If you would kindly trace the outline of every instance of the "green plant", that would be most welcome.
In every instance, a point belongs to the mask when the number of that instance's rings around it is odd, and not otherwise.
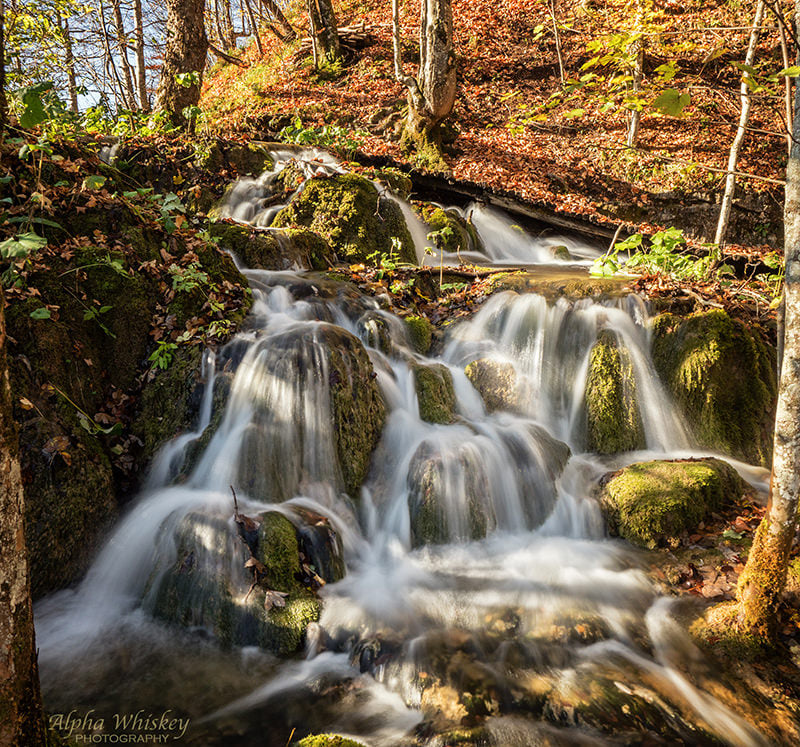
[[[198,288],[205,293],[205,288],[213,289],[213,285],[210,281],[209,275],[205,272],[197,262],[194,262],[183,268],[174,263],[169,266],[168,270],[172,279],[172,289],[180,293],[190,293]]]
[[[343,154],[348,158],[352,158],[364,141],[363,133],[357,131],[353,132],[337,125],[325,125],[319,128],[311,127],[305,127],[299,117],[295,117],[292,123],[284,127],[278,134],[278,140],[292,143],[333,149]]]
[[[179,346],[175,343],[164,340],[158,340],[156,348],[148,358],[155,368],[162,370],[167,369],[173,360],[174,352]]]
[[[94,321],[98,324],[105,334],[113,338],[117,337],[101,320],[101,316],[107,313],[113,309],[113,306],[109,305],[104,305],[99,307],[91,306],[85,307],[83,319],[87,321]]]

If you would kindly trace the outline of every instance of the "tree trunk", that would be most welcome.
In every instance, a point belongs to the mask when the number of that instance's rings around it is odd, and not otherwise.
[[[726,235],[735,189],[735,174],[739,151],[745,136],[749,117],[752,99],[749,93],[749,88],[745,81],[747,73],[743,73],[742,83],[740,87],[741,109],[739,122],[729,155],[726,180],[714,242],[717,246],[718,257],[720,257]],[[764,0],[759,0],[756,7],[745,63],[748,67],[753,65],[761,25],[763,21],[765,6]]]
[[[130,63],[128,57],[128,45],[120,5],[120,0],[113,0],[113,15],[117,41],[117,46],[120,58],[123,75],[123,80],[125,87],[125,97],[128,102],[128,106],[130,110],[135,110],[137,105],[133,82],[133,77]]]
[[[643,78],[644,60],[644,7],[639,1],[637,15],[637,31],[639,35],[634,41],[630,50],[633,56],[632,79],[632,88],[634,96],[640,92]],[[633,149],[637,144],[642,112],[639,108],[633,108],[630,113],[629,127],[626,144]]]
[[[100,0],[99,5],[99,18],[101,25],[101,33],[105,58],[105,67],[109,74],[113,76],[116,86],[112,84],[112,88],[118,109],[121,98],[123,108],[130,108],[130,104],[125,98],[125,92],[111,50],[111,45],[106,22],[104,1]]]
[[[4,25],[5,9],[5,5],[4,0],[0,0],[0,140],[4,139],[4,132],[6,124],[7,114],[7,102],[5,92],[5,29]]]
[[[204,23],[204,10],[205,0],[168,0],[167,36],[160,80],[156,97],[156,109],[167,112],[174,125],[184,127],[189,125],[182,112],[187,107],[196,106],[200,97],[203,69],[205,68],[208,45]],[[176,81],[176,75],[197,72],[199,80],[186,88]]]
[[[61,29],[64,41],[65,49],[65,65],[67,74],[68,88],[68,93],[70,101],[70,108],[73,113],[78,113],[79,106],[78,105],[77,84],[73,51],[72,40],[68,19],[65,17],[62,21],[59,15],[59,22],[63,24]]]
[[[425,157],[431,167],[440,168],[443,164],[441,157],[441,140],[438,126],[451,114],[456,95],[456,69],[451,0],[422,0],[420,30],[420,61],[418,78],[406,75],[402,68],[400,41],[399,0],[393,0],[393,32],[395,77],[408,88],[409,111],[402,142],[408,148]]]
[[[319,66],[324,67],[339,62],[341,58],[341,48],[338,33],[338,26],[337,21],[331,0],[307,0],[311,26],[314,29],[312,43],[315,39],[319,58]]]
[[[134,37],[136,64],[136,85],[139,107],[142,112],[150,112],[150,103],[147,89],[143,23],[142,4],[142,0],[134,0]]]
[[[16,428],[12,415],[12,400],[6,361],[6,337],[4,319],[4,298],[0,287],[0,481],[0,589],[0,747],[21,747],[46,744],[46,731],[40,696],[27,556],[24,531],[24,507]]]
[[[264,50],[259,31],[257,22],[249,0],[243,0],[251,26],[251,31],[255,38],[257,48],[260,56],[263,56]]]
[[[783,352],[775,427],[775,437],[770,498],[767,512],[758,529],[744,569],[738,582],[738,626],[743,631],[765,637],[772,633],[779,599],[785,585],[790,551],[797,527],[797,511],[800,492],[800,115],[800,91],[796,87],[794,104],[793,145],[787,167],[784,214],[785,230],[784,334],[783,339]],[[795,22],[800,32],[800,0],[795,0]]]
[[[274,0],[261,0],[262,4],[267,10],[272,17],[283,30],[283,38],[287,41],[294,41],[297,37],[295,30],[286,18],[277,4]]]

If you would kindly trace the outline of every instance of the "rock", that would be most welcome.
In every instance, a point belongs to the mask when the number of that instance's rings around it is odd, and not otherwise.
[[[636,384],[630,357],[626,350],[620,347],[614,334],[608,330],[601,332],[591,351],[585,394],[585,405],[587,417],[587,450],[602,454],[612,454],[645,448],[644,430],[636,398]]]
[[[260,514],[261,522],[258,533],[258,558],[266,569],[266,582],[271,589],[287,592],[297,589],[302,571],[299,558],[299,540],[293,523],[281,513],[273,511]]]
[[[365,747],[363,743],[347,738],[332,734],[321,734],[319,735],[310,735],[297,742],[293,743],[293,747]]]
[[[687,319],[664,313],[652,320],[653,344],[652,350],[655,367],[680,408],[699,445],[724,452],[750,463],[767,466],[771,463],[773,430],[777,392],[775,351],[741,322],[731,319],[722,309],[692,314]]]
[[[435,234],[438,238],[431,238],[435,245],[436,250],[443,248],[445,252],[455,253],[472,251],[477,252],[484,252],[484,246],[473,224],[454,209],[445,209],[429,203],[423,203],[417,206],[417,211],[422,219],[428,226],[430,232]]]
[[[452,375],[449,369],[442,364],[424,365],[418,364],[413,367],[415,386],[419,407],[419,412],[421,419],[431,423],[447,424],[453,422],[455,415],[455,407],[456,403]]]
[[[465,369],[465,374],[481,395],[488,413],[500,410],[516,411],[519,407],[519,394],[517,384],[517,375],[513,364],[485,358],[470,362]]]
[[[564,245],[554,245],[549,248],[553,255],[554,259],[565,261],[572,261],[573,258],[568,248]]]
[[[248,268],[267,270],[287,270],[296,268],[326,270],[334,261],[333,253],[326,241],[315,232],[305,229],[289,229],[284,231],[262,230],[242,225],[219,222],[211,224],[209,230],[212,236],[218,237],[220,247],[235,254]]]
[[[684,531],[692,531],[711,512],[718,509],[725,503],[739,497],[745,489],[745,484],[734,469],[720,459],[708,458],[696,460],[654,461],[633,464],[605,477],[599,493],[600,504],[613,532],[635,544],[649,548],[664,544],[675,545]]]
[[[393,257],[397,260],[416,264],[416,255],[413,240],[397,203],[381,195],[370,181],[356,174],[341,174],[323,178],[313,178],[307,181],[303,190],[274,218],[274,227],[303,227],[310,228],[325,238],[341,261],[353,263],[377,263],[378,259]],[[393,239],[400,243],[397,249],[393,243]]]
[[[195,164],[198,168],[212,171],[233,168],[239,176],[251,175],[257,176],[264,172],[273,168],[273,161],[267,148],[254,143],[238,144],[218,141],[199,153],[195,160]]]
[[[408,316],[403,319],[406,326],[409,341],[413,349],[425,356],[429,351],[432,343],[433,325],[425,317],[415,316]]]

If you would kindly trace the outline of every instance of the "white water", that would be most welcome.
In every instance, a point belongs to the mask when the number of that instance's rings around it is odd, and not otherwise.
[[[549,303],[541,296],[506,293],[492,297],[471,320],[454,328],[438,361],[452,371],[459,419],[449,426],[420,420],[412,364],[432,361],[411,352],[402,323],[368,297],[341,297],[312,276],[250,271],[255,300],[249,327],[227,349],[236,370],[219,428],[180,485],[170,484],[189,465],[188,450],[212,420],[215,366],[205,365],[206,389],[197,428],[167,445],[153,468],[144,494],[116,528],[81,586],[54,595],[37,606],[37,636],[45,695],[54,708],[87,703],[118,662],[111,652],[161,639],[164,626],[148,616],[160,575],[177,560],[177,537],[188,524],[211,554],[219,540],[211,525],[233,528],[230,486],[235,486],[243,513],[303,506],[328,516],[344,545],[348,575],[322,590],[323,614],[309,645],[308,661],[264,664],[264,654],[233,655],[219,676],[254,660],[264,679],[256,686],[245,676],[239,685],[181,706],[202,726],[198,743],[221,743],[230,723],[279,712],[290,703],[321,697],[329,683],[348,683],[338,707],[307,714],[307,728],[351,734],[371,745],[394,745],[420,722],[423,693],[418,673],[430,671],[433,654],[454,631],[479,637],[508,622],[526,660],[511,676],[501,647],[476,655],[484,673],[502,684],[542,672],[565,687],[613,673],[635,692],[637,683],[625,679],[642,671],[661,697],[731,745],[760,744],[762,739],[735,714],[695,687],[674,665],[673,656],[688,643],[670,624],[669,613],[627,546],[608,539],[591,488],[606,471],[639,459],[697,453],[652,369],[644,305],[634,298],[602,304],[589,301]],[[346,496],[331,423],[325,333],[333,324],[360,337],[368,349],[389,413],[357,510]],[[590,350],[602,330],[611,330],[632,361],[647,450],[603,459],[586,453],[583,401]],[[466,364],[481,357],[510,363],[517,374],[519,405],[515,412],[489,413],[462,371]],[[536,263],[536,242],[494,215],[481,210],[473,218],[491,255]],[[257,207],[276,171],[232,190],[228,212],[234,218],[264,223],[266,213]],[[507,717],[489,721],[498,744],[525,744],[559,725]],[[435,485],[438,537],[435,543],[413,535],[415,505]],[[552,630],[582,622],[603,632],[591,645],[554,639]],[[116,696],[109,708],[136,711],[140,682],[134,678],[129,695]],[[241,571],[241,549],[232,538],[229,560],[231,578]],[[379,322],[392,338],[390,355],[377,347]],[[764,480],[763,471],[736,464],[750,481]],[[163,707],[177,707],[178,692],[163,692]],[[562,471],[560,440],[573,454]],[[391,655],[379,656],[389,641]]]

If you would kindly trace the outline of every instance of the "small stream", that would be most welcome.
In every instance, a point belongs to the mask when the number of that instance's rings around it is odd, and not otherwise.
[[[450,328],[440,353],[429,358],[414,352],[404,323],[372,298],[316,273],[244,270],[256,299],[243,332],[203,364],[205,391],[195,430],[166,443],[152,468],[145,490],[116,528],[80,586],[46,597],[35,609],[45,707],[52,713],[92,713],[110,733],[119,714],[156,714],[187,720],[169,732],[182,743],[201,745],[286,745],[293,733],[337,732],[377,747],[408,743],[445,746],[439,732],[481,724],[483,744],[767,744],[738,714],[700,688],[702,656],[672,618],[675,601],[658,595],[636,550],[609,537],[592,491],[603,473],[638,460],[700,455],[652,367],[645,305],[636,295],[601,302],[505,292],[493,295],[473,317]],[[308,628],[305,656],[278,658],[259,647],[244,626],[234,641],[220,642],[206,623],[209,598],[196,589],[180,600],[184,626],[165,623],[164,581],[190,536],[197,568],[228,579],[234,608],[248,605],[247,549],[235,534],[231,485],[242,513],[252,517],[273,509],[295,518],[305,512],[324,517],[339,538],[346,576],[321,587],[322,617]],[[342,330],[358,338],[367,350],[386,409],[386,422],[358,501],[349,497],[330,412],[332,371],[327,346]],[[588,453],[584,398],[591,348],[606,329],[631,356],[646,449],[605,458]],[[444,257],[445,263],[518,264],[582,273],[599,250],[568,237],[533,237],[497,211],[473,204],[465,209],[484,243],[484,253]],[[322,152],[276,152],[276,171],[234,185],[222,214],[267,228],[279,206],[260,208],[271,181],[289,159],[296,158],[307,174],[342,168]],[[414,381],[415,365],[444,365],[452,376],[457,408],[454,423],[443,425],[422,421]],[[489,411],[463,370],[473,360],[489,360],[514,372],[516,406],[510,411]],[[439,264],[423,252],[427,229],[399,197],[421,261]],[[432,489],[436,496],[434,530],[420,528],[419,511]],[[766,471],[729,460],[756,488],[765,489]],[[423,714],[438,705],[440,727],[422,730]],[[566,245],[570,259],[554,259],[551,245]]]

